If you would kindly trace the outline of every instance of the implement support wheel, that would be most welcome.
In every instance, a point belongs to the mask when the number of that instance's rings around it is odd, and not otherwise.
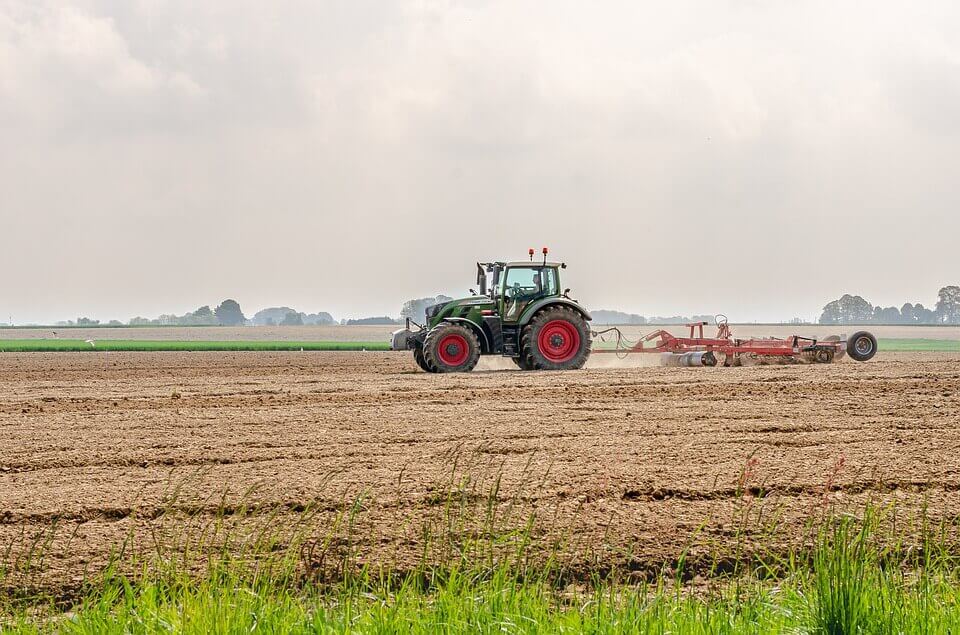
[[[877,340],[871,333],[864,331],[859,331],[850,336],[847,343],[847,354],[856,361],[864,362],[870,359],[877,353]]]

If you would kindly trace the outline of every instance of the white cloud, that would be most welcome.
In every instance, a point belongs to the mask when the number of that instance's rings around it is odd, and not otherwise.
[[[203,90],[185,70],[157,68],[133,54],[127,41],[119,32],[112,18],[94,15],[76,7],[39,3],[0,16],[1,65],[5,79],[0,87],[4,125],[12,127],[30,123],[46,128],[67,128],[95,123],[99,133],[108,132],[111,118],[154,120],[161,106],[185,103],[203,96]]]
[[[122,277],[126,287],[104,290],[96,301],[107,312],[183,311],[233,293],[247,304],[293,303],[301,309],[384,313],[407,297],[462,287],[472,258],[509,257],[543,241],[569,262],[576,290],[587,303],[653,314],[727,309],[738,318],[810,316],[828,298],[850,290],[885,304],[924,300],[949,278],[960,221],[954,162],[960,92],[959,8],[946,2],[849,4],[825,2],[600,2],[331,0],[326,2],[88,0],[45,2],[0,0],[0,165],[6,177],[0,192],[0,215],[24,232],[46,232],[48,243],[10,245],[0,255],[0,268],[35,264],[6,290],[8,301],[55,318],[82,301],[70,263],[81,259],[94,271]],[[179,294],[149,304],[173,278]],[[352,262],[361,253],[366,258],[346,275],[330,262]],[[50,284],[50,301],[33,299],[32,289]]]

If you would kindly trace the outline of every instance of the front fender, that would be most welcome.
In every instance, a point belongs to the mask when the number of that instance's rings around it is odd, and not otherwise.
[[[592,320],[592,316],[580,305],[572,300],[562,297],[550,297],[541,299],[530,304],[524,311],[518,323],[522,326],[527,324],[537,312],[546,307],[556,305],[570,307],[578,312],[588,321]]]
[[[452,317],[446,317],[441,320],[441,322],[447,322],[461,324],[473,330],[474,333],[481,339],[483,352],[488,352],[491,350],[490,341],[485,331],[472,321],[466,318]]]

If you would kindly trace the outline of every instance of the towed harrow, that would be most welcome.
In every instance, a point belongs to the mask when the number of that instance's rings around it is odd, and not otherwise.
[[[615,327],[594,333],[602,340],[606,334],[613,333],[616,338],[616,348],[595,348],[592,353],[613,353],[623,356],[635,353],[660,354],[661,364],[667,366],[715,366],[719,363],[725,366],[739,366],[748,360],[761,362],[775,360],[787,363],[830,363],[847,355],[856,361],[867,361],[875,355],[877,350],[877,339],[868,331],[858,331],[848,338],[834,335],[821,340],[797,335],[781,338],[774,337],[741,339],[733,336],[725,316],[719,314],[716,319],[717,331],[716,337],[704,337],[704,329],[708,322],[697,322],[684,325],[689,329],[689,336],[676,336],[662,329],[651,332],[634,343],[627,340],[619,329]]]

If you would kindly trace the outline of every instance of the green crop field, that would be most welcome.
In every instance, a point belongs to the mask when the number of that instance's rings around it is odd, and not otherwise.
[[[890,352],[916,352],[920,351],[939,352],[960,352],[960,340],[913,339],[880,339],[878,342],[878,350]]]
[[[144,352],[167,351],[362,351],[380,351],[389,350],[389,342],[315,341],[200,341],[178,340],[95,340],[92,344],[84,340],[74,339],[17,339],[15,340],[0,340],[0,352],[56,352],[123,351]]]

